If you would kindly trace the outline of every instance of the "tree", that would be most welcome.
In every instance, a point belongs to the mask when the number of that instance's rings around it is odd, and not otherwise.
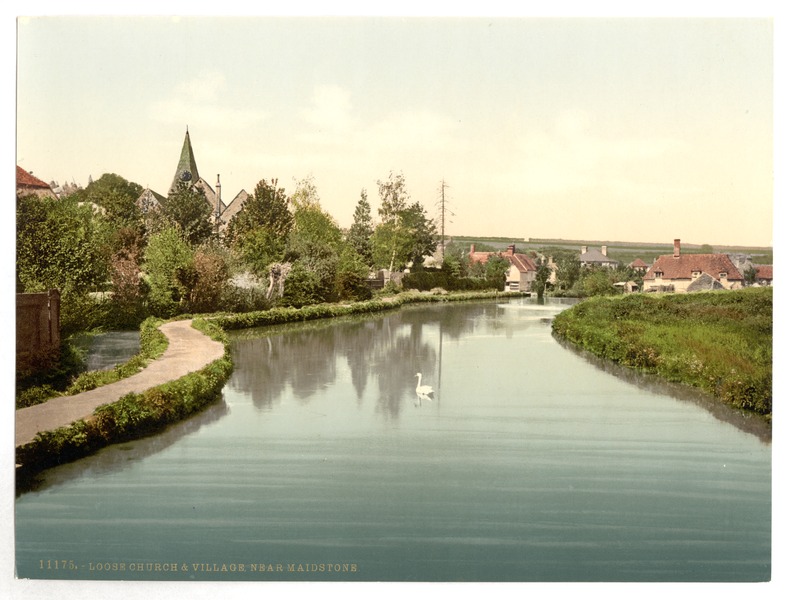
[[[390,270],[401,269],[411,262],[420,264],[424,255],[433,252],[436,234],[434,222],[427,218],[424,209],[418,201],[408,206],[409,195],[406,190],[403,174],[395,175],[391,172],[388,181],[378,181],[381,204],[379,211],[381,222],[375,229],[372,239],[373,257],[376,266],[386,267]]]
[[[257,185],[253,193],[244,203],[240,211],[231,219],[226,234],[226,239],[235,254],[257,275],[268,278],[271,274],[271,265],[280,262],[283,258],[289,234],[293,226],[293,218],[288,206],[288,199],[284,189],[277,186],[277,178],[268,182],[262,179]]]
[[[78,201],[96,205],[103,208],[108,218],[118,227],[140,227],[142,216],[136,202],[144,190],[139,184],[128,181],[115,173],[105,173],[97,181],[91,181],[85,189],[77,191],[74,195]]]
[[[214,229],[211,219],[212,215],[212,209],[203,193],[194,186],[188,186],[185,182],[180,182],[176,190],[169,194],[160,204],[156,210],[154,218],[157,223],[156,229],[161,229],[176,225],[181,229],[187,242],[196,247],[209,239],[213,233]]]
[[[182,229],[172,226],[156,233],[151,236],[144,254],[144,265],[150,288],[149,299],[149,305],[152,313],[161,317],[172,317],[179,313],[188,293],[184,275],[189,269],[193,259],[193,251],[189,243],[185,240]]]
[[[75,196],[57,200],[29,196],[17,198],[17,288],[19,292],[38,292],[57,288],[61,295],[61,322],[63,334],[95,326],[102,317],[94,300],[89,296],[89,292],[102,291],[108,278],[109,263],[108,244],[110,232],[107,222],[97,216],[91,206],[79,204]]]
[[[548,256],[552,256],[553,260],[556,265],[556,281],[555,286],[556,290],[562,291],[571,289],[575,284],[580,276],[581,268],[579,254],[573,251],[556,249],[551,252],[549,251],[545,252]]]
[[[251,232],[262,228],[271,233],[273,237],[285,243],[293,224],[293,218],[288,206],[288,199],[283,188],[277,187],[277,178],[268,182],[262,179],[256,186],[253,195],[246,200],[241,210],[232,219],[228,227],[227,238],[232,244]]]
[[[35,292],[56,288],[60,290],[62,298],[71,294],[82,295],[100,289],[108,277],[108,257],[104,252],[110,235],[109,228],[96,218],[90,206],[80,205],[74,196],[60,200],[43,199],[33,196],[17,198],[17,279],[23,292]]]
[[[371,208],[367,198],[367,191],[363,189],[353,215],[353,222],[347,235],[347,240],[358,254],[359,254],[366,265],[371,265],[373,261],[373,252],[371,239],[373,235],[374,229],[371,213]]]
[[[324,300],[334,300],[335,279],[339,255],[344,244],[341,230],[333,218],[321,208],[316,189],[309,180],[303,180],[308,182],[308,188],[298,186],[297,194],[299,198],[294,204],[294,222],[285,253],[286,260],[300,265],[319,279],[317,294]],[[301,276],[299,270],[294,276]]]
[[[537,268],[535,279],[532,285],[537,294],[540,299],[544,297],[545,288],[551,272],[546,259],[542,258],[538,260],[539,264]]]

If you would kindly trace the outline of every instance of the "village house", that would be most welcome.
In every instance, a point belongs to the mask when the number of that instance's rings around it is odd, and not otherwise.
[[[40,198],[46,198],[57,199],[57,195],[53,190],[50,185],[36,177],[31,173],[17,165],[16,170],[16,193],[18,197],[29,195],[34,195]]]
[[[644,261],[639,258],[634,259],[628,266],[635,271],[641,274],[645,274],[647,272],[648,266]]]
[[[484,264],[494,255],[507,260],[510,265],[506,275],[505,291],[509,291],[530,292],[533,281],[536,279],[536,266],[533,260],[525,254],[516,252],[516,246],[513,244],[508,246],[506,252],[476,252],[475,245],[471,245],[469,256],[470,263],[477,263]]]
[[[591,249],[587,246],[581,246],[580,261],[581,266],[602,266],[610,268],[616,268],[619,266],[619,262],[608,257],[607,252],[608,252],[606,244],[601,246],[601,250]]]
[[[744,286],[744,277],[726,254],[682,254],[680,240],[674,239],[674,254],[660,256],[649,268],[643,278],[644,282],[644,291],[672,291],[678,293],[717,289],[737,289]]]
[[[773,265],[756,264],[754,267],[756,269],[755,282],[756,285],[765,286],[773,286]]]

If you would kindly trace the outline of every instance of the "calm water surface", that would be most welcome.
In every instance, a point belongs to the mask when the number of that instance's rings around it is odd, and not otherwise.
[[[770,578],[770,441],[765,425],[653,380],[607,368],[562,345],[551,336],[550,321],[563,305],[538,306],[529,300],[412,308],[373,317],[242,332],[233,336],[235,370],[220,401],[193,419],[151,438],[106,449],[93,457],[49,471],[40,488],[18,495],[16,506],[18,576],[40,578],[249,580],[706,581],[756,581]],[[431,400],[416,396],[417,372],[436,390]],[[67,561],[65,571],[46,561]]]

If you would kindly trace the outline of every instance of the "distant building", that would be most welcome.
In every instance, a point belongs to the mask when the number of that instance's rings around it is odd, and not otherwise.
[[[610,268],[618,268],[619,262],[608,257],[607,254],[608,250],[606,245],[602,245],[601,250],[591,249],[587,246],[582,246],[580,256],[579,258],[581,266],[602,266]]]
[[[639,273],[645,274],[648,268],[648,266],[644,261],[639,258],[637,258],[628,265],[631,268],[635,271]]]
[[[699,291],[703,289],[737,289],[744,286],[744,277],[726,254],[682,254],[680,240],[674,239],[674,254],[661,256],[649,267],[643,278],[644,284],[644,291],[671,291],[676,292]]]
[[[505,291],[515,291],[526,292],[530,291],[532,283],[536,278],[536,266],[533,260],[525,254],[515,252],[516,248],[514,244],[508,246],[506,252],[475,252],[475,245],[471,245],[469,256],[470,263],[486,263],[490,257],[494,255],[505,259],[509,262],[510,266],[506,274],[506,278]]]
[[[22,196],[33,195],[43,198],[57,199],[57,196],[49,184],[34,176],[29,172],[17,165],[16,170],[16,193],[18,197]]]
[[[756,284],[763,286],[773,286],[773,265],[767,265],[757,264],[753,266],[756,270],[755,280]]]
[[[187,130],[175,173],[168,194],[175,192],[179,184],[183,183],[200,191],[212,209],[212,219],[218,231],[223,231],[228,225],[233,216],[237,214],[248,197],[247,193],[243,188],[228,205],[222,200],[221,193],[220,175],[218,173],[216,183],[214,187],[200,176],[190,139],[189,130]],[[147,188],[137,200],[138,206],[145,213],[154,208],[163,200],[164,196]]]

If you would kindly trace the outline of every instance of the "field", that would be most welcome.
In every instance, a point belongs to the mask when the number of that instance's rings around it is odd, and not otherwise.
[[[453,236],[451,241],[461,244],[474,244],[482,248],[489,246],[501,251],[511,244],[515,244],[520,251],[525,252],[533,251],[544,254],[552,254],[552,249],[570,250],[579,252],[582,245],[598,250],[605,244],[609,256],[627,265],[638,257],[650,265],[659,255],[673,254],[673,239],[663,243],[655,242],[634,242],[599,240],[574,240],[531,238],[511,238],[492,236]],[[708,252],[742,254],[751,255],[756,264],[773,264],[773,249],[768,247],[754,247],[713,245],[708,247],[695,244],[686,244],[683,240],[681,247],[682,253],[704,253]]]

